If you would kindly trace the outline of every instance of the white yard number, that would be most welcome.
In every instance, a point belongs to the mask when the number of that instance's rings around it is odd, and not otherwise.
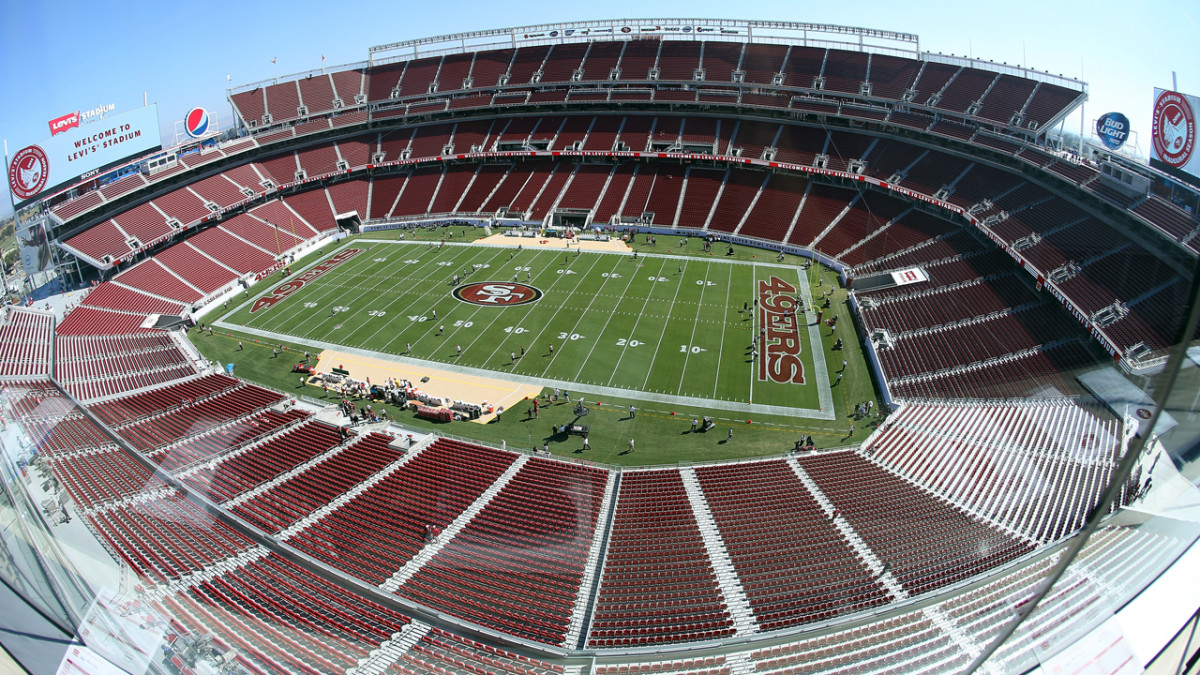
[[[627,340],[623,338],[617,340],[617,346],[627,347],[637,347],[642,345],[643,343],[635,339],[631,339]]]
[[[438,266],[450,266],[455,264],[449,261],[442,261],[437,263]]]
[[[423,322],[428,320],[427,316],[412,315],[408,315],[409,320],[413,322]]]
[[[374,317],[381,317],[386,315],[386,311],[378,310],[372,310],[368,311],[368,315]]]
[[[708,287],[716,286],[715,282],[701,280],[697,280],[695,284],[702,286],[710,286]]]
[[[318,303],[312,302],[307,302],[302,306],[305,308],[314,308],[318,306]]]
[[[618,273],[602,273],[601,276],[605,278],[621,278],[621,275]]]
[[[520,334],[528,332],[528,330],[522,327],[516,327],[510,326],[504,328],[504,332],[512,334]]]
[[[680,353],[687,353],[698,354],[707,350],[698,346],[680,345]]]
[[[652,282],[664,282],[668,281],[668,279],[664,277],[648,276],[648,280]]]
[[[585,336],[578,334],[569,334],[565,332],[561,332],[557,335],[559,340],[568,340],[575,341],[584,338]]]
[[[406,264],[416,264],[420,262],[419,260],[415,259],[407,259],[403,261]]]
[[[348,311],[350,308],[346,306],[334,306],[331,311],[337,313]]]
[[[531,271],[531,267],[525,267],[517,266],[519,267],[514,267],[514,270],[520,272],[520,271],[524,271],[528,272]]]
[[[381,257],[373,259],[373,261],[378,263],[382,263],[387,261],[387,258]]]
[[[454,323],[454,327],[469,328],[473,326],[473,321],[465,321],[459,320]]]

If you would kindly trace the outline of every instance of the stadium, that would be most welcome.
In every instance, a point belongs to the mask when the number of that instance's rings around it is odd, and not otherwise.
[[[916,34],[821,24],[673,18],[543,24],[436,36],[370,47],[367,60],[229,88],[235,127],[218,131],[203,108],[188,113],[180,142],[165,148],[140,131],[159,122],[154,108],[51,120],[51,139],[7,157],[26,272],[53,272],[62,292],[7,306],[0,327],[5,499],[2,577],[12,604],[67,636],[54,658],[85,672],[304,673],[720,674],[1195,670],[1196,585],[1197,291],[1200,192],[1188,166],[1195,122],[1174,115],[1197,99],[1166,90],[1149,165],[1112,150],[1066,146],[1054,130],[1089,97],[1086,82],[1021,66],[922,51]],[[80,176],[58,167],[65,155],[100,163]]]

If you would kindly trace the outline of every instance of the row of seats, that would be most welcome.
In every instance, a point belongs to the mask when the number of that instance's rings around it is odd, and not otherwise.
[[[888,602],[890,595],[868,569],[788,464],[782,461],[696,467],[696,475],[747,598],[762,629],[770,630],[828,619]]]
[[[49,375],[54,358],[53,341],[55,322],[53,315],[15,307],[5,308],[4,315],[0,320],[0,375],[7,376],[24,377]]]
[[[89,410],[108,426],[116,428],[147,417],[164,413],[188,402],[194,402],[231,389],[241,384],[238,379],[222,374],[212,374],[149,391],[144,392],[89,406]]]
[[[610,532],[610,539],[588,639],[591,646],[615,644],[658,644],[696,640],[716,622],[723,635],[733,634],[732,623],[680,474],[670,471],[624,472]],[[627,633],[633,628],[644,626],[653,621],[654,632],[635,636]],[[654,599],[666,593],[678,594],[673,600],[664,602]]]
[[[211,466],[206,466],[184,478],[190,486],[217,502],[227,501],[268,482],[337,446],[343,440],[338,429],[318,421],[310,421],[289,429],[241,452],[221,459]]]
[[[182,575],[197,571],[216,561],[249,549],[252,544],[248,538],[194,505],[179,492],[171,491],[157,496],[148,495],[114,508],[92,512],[86,516],[94,531],[110,546],[111,550],[151,583],[177,579]]]
[[[403,597],[471,621],[529,639],[557,644],[565,638],[584,573],[609,472],[576,464],[534,458],[528,461],[465,527],[396,591]]]
[[[120,427],[117,432],[139,451],[147,452],[191,436],[206,432],[234,419],[248,416],[280,401],[282,397],[279,393],[251,385],[243,385],[200,401],[183,403],[177,408],[154,417]]]
[[[81,453],[59,456],[51,462],[55,475],[80,507],[87,508],[140,493],[155,490],[166,484],[119,449],[95,453]]]
[[[1042,401],[1035,403],[1017,402],[963,405],[940,403],[915,403],[892,415],[864,449],[875,461],[977,513],[983,514],[1030,538],[1043,542],[1052,542],[1077,530],[1105,487],[1125,445],[1120,437],[1120,420],[1096,406],[1088,407],[1069,401]]]
[[[1077,90],[978,69],[884,55],[820,48],[754,43],[745,44],[708,41],[616,41],[535,46],[424,58],[338,73],[342,80],[339,87],[332,74],[280,83],[230,95],[231,101],[247,126],[267,125],[327,113],[342,107],[400,99],[410,99],[505,84],[514,87],[536,81],[539,86],[575,82],[703,82],[715,86],[751,83],[758,89],[774,87],[823,90],[834,94],[859,95],[866,86],[874,97],[896,99],[910,89],[916,102],[962,114],[972,105],[983,102],[976,115],[993,123],[1007,126],[1018,112],[1027,116],[1022,122],[1034,128],[1054,117],[1079,97]]]
[[[1002,564],[1032,550],[1032,544],[1017,539],[971,514],[927,495],[910,483],[851,452],[837,452],[801,457],[796,460],[812,478],[837,511],[879,558],[891,574],[911,593],[915,595],[972,577],[985,570]]]
[[[234,507],[233,512],[268,532],[281,531],[347,491],[352,487],[398,459],[402,453],[387,446],[394,440],[390,435],[373,433],[358,440],[332,457],[296,476],[273,486],[268,490]]]
[[[445,529],[516,460],[513,455],[440,437],[431,445],[368,489],[289,539],[289,543],[338,569],[375,584],[382,583],[416,555],[426,543],[427,528]]]
[[[264,411],[250,417],[238,419],[210,431],[164,447],[146,456],[169,472],[209,460],[275,433],[279,428],[301,422],[309,417],[309,413],[298,408],[294,408],[284,413],[278,413],[271,410]]]

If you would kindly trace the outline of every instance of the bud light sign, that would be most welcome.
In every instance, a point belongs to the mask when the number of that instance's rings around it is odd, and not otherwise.
[[[1111,150],[1117,150],[1124,144],[1129,135],[1130,123],[1128,119],[1124,114],[1117,112],[1110,112],[1100,117],[1096,123],[1096,132],[1105,147]]]

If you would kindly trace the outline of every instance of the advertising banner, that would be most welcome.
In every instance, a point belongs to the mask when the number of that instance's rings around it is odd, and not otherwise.
[[[19,204],[34,198],[49,190],[72,182],[80,176],[131,157],[161,148],[156,103],[142,108],[82,124],[78,113],[51,122],[52,137],[18,150],[13,154],[6,173],[15,201]]]
[[[1130,127],[1130,122],[1124,114],[1117,112],[1111,112],[1103,115],[1096,121],[1096,133],[1106,148],[1113,150],[1117,150],[1122,147],[1128,138]]]
[[[1160,165],[1188,173],[1193,177],[1200,177],[1200,155],[1196,151],[1196,129],[1195,112],[1200,106],[1200,98],[1172,91],[1156,88],[1155,93],[1152,120],[1152,144],[1151,165],[1157,168],[1166,168]],[[1156,167],[1155,162],[1162,163]]]

